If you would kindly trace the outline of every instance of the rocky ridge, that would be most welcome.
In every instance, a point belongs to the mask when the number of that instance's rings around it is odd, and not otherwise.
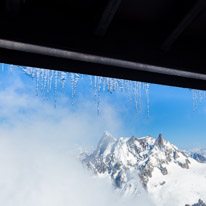
[[[113,137],[109,132],[105,132],[102,137],[98,145],[96,150],[90,155],[83,155],[82,161],[85,166],[91,171],[96,174],[100,176],[108,176],[112,182],[115,187],[124,191],[124,193],[130,193],[135,194],[139,192],[141,183],[147,191],[147,187],[149,180],[153,177],[153,172],[155,168],[159,170],[164,177],[169,173],[167,166],[171,164],[174,164],[183,169],[189,169],[191,162],[191,158],[183,152],[163,138],[164,137],[160,134],[156,140],[150,136],[139,138],[133,136],[130,138],[124,138],[122,137],[117,139]],[[165,184],[165,182],[161,182],[161,186]],[[136,182],[138,178],[140,181]]]
[[[198,203],[191,205],[187,204],[184,206],[206,206],[206,205],[200,198],[198,202]]]

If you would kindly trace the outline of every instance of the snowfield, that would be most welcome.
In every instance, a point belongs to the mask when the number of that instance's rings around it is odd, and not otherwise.
[[[152,177],[149,181],[148,186],[148,192],[154,201],[159,205],[163,205],[172,206],[176,205],[179,206],[187,204],[192,204],[196,202],[201,198],[205,203],[206,201],[206,164],[199,163],[195,160],[191,160],[191,164],[189,169],[183,169],[179,167],[173,163],[167,166],[168,174],[164,176],[156,169],[155,169]],[[163,181],[165,183],[162,185]]]

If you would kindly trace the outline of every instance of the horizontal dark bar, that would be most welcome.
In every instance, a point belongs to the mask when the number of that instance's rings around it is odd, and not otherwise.
[[[88,54],[86,54],[78,52],[70,51],[59,49],[31,44],[12,41],[8,40],[0,39],[0,48],[18,51],[30,53],[34,54],[38,54],[52,57],[56,57],[65,59],[69,59],[77,61],[95,63],[95,64],[111,66],[123,68],[128,69],[137,70],[145,72],[150,72],[155,73],[172,76],[176,76],[180,77],[206,81],[206,75],[204,74],[197,73],[186,71],[162,67],[139,63],[137,62],[127,61],[119,59],[105,57]],[[98,74],[98,68],[97,66],[96,70],[97,76]]]

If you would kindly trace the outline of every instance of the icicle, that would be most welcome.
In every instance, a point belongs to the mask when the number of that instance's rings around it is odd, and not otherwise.
[[[201,105],[203,97],[202,95],[202,91],[200,89],[199,93],[200,103]]]
[[[102,81],[101,83],[102,79],[101,77],[98,77],[97,84],[98,85],[97,88],[97,93],[98,91],[97,96],[97,113],[99,116],[99,112],[100,98],[101,85]]]
[[[45,98],[46,100],[47,98],[47,84],[49,71],[47,70],[45,70],[44,79],[43,93]]]
[[[119,87],[121,91],[122,92],[123,92],[124,86],[124,80],[120,79],[122,80],[118,80]]]
[[[129,81],[129,100],[131,103],[132,99],[132,81]]]
[[[4,72],[4,63],[2,63],[2,72]]]
[[[97,90],[97,77],[95,75],[94,80],[94,99],[96,102]]]
[[[106,88],[106,78],[105,77],[101,77],[103,78],[103,92],[105,92]]]
[[[149,85],[148,82],[145,86],[146,88],[146,92],[147,106],[147,119],[149,119],[149,106],[150,102],[149,95]]]
[[[51,70],[51,73],[49,81],[49,86],[51,92],[52,89],[52,82],[54,75],[54,70]]]
[[[72,106],[74,103],[74,98],[76,93],[76,89],[78,82],[80,78],[80,75],[76,73],[75,72],[74,78],[73,91],[73,99],[72,99],[73,101]]]
[[[127,90],[128,100],[130,103],[131,99],[131,82],[127,80]]]
[[[12,73],[13,65],[11,63],[10,68],[10,73]]]
[[[46,92],[45,99],[48,100],[49,99],[50,85],[50,72],[51,74],[50,70],[48,70],[47,75],[47,84],[46,89],[47,87]]]
[[[128,80],[125,80],[125,93],[129,92],[128,91]]]
[[[195,90],[195,110],[197,110],[198,102],[198,92],[199,91]]]
[[[193,108],[193,112],[197,110],[198,108],[198,102],[201,104],[203,100],[203,98],[204,100],[206,96],[206,92],[201,90],[194,89],[190,90],[192,91],[192,100]]]
[[[38,96],[39,92],[39,79],[40,73],[38,69],[36,71],[36,96]]]
[[[134,95],[135,95],[134,99],[135,103],[136,117],[137,120],[138,116],[138,84],[139,83],[135,82],[134,91]]]
[[[139,93],[138,91],[139,95],[139,108],[141,111],[141,82],[138,82],[138,87]]]
[[[113,91],[116,91],[118,88],[118,83],[116,79],[113,79]]]
[[[41,93],[43,93],[44,83],[44,69],[41,69]]]
[[[33,69],[32,67],[31,72],[32,83],[34,83],[34,79],[36,74],[36,69]]]
[[[90,82],[90,88],[92,88],[92,76],[89,76]]]
[[[108,78],[108,90],[111,94],[112,93],[113,87],[112,88],[113,82],[112,78]]]
[[[119,80],[115,79],[115,91],[117,91],[119,87],[118,81]]]
[[[192,89],[192,99],[193,109],[193,113],[195,110],[195,91],[196,90]]]
[[[54,91],[54,108],[56,108],[56,107],[57,98],[56,100],[57,96],[58,82],[58,71],[55,71],[55,80],[54,85],[55,83],[54,88],[55,86]]]
[[[112,79],[112,92],[116,91],[115,90],[115,79]]]
[[[61,80],[62,90],[63,92],[64,88],[67,78],[67,73],[65,72],[61,72]]]
[[[110,85],[111,93],[113,93],[114,89],[114,79],[112,77],[110,80]]]
[[[74,98],[74,73],[71,73],[70,76],[71,83],[72,95],[72,104],[73,106]]]

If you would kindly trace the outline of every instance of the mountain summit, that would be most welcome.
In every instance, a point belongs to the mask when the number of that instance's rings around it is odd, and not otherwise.
[[[156,139],[155,144],[159,146],[160,147],[162,147],[164,144],[164,142],[162,134],[159,134],[158,138]]]
[[[200,168],[200,173],[204,172],[206,168],[206,164],[200,163],[191,157],[163,138],[162,134],[159,135],[157,139],[149,136],[138,138],[133,136],[130,138],[119,137],[121,138],[115,138],[109,133],[105,131],[96,149],[93,153],[86,156],[82,161],[85,166],[93,173],[100,177],[106,177],[111,181],[115,189],[119,190],[122,194],[127,195],[127,194],[136,196],[141,193],[142,189],[147,191],[149,193],[161,204],[162,199],[172,196],[171,191],[163,197],[163,193],[160,196],[159,192],[164,193],[171,190],[175,193],[182,188],[184,194],[185,191],[184,184],[189,184],[190,181],[195,181],[195,178],[200,179],[206,182],[205,175],[198,175],[196,168]],[[198,197],[192,199],[192,195],[187,198],[191,198],[191,202],[197,202],[200,197],[199,194],[203,193],[204,190],[206,195],[206,189],[205,189],[201,190],[201,186],[197,196]],[[195,187],[196,181],[193,186],[194,187],[185,186],[191,192]],[[180,204],[185,205],[184,201]]]
[[[117,139],[113,137],[109,132],[105,132],[102,137],[96,149],[93,153],[83,160],[83,163],[91,170],[96,174],[105,175],[109,175],[113,182],[116,187],[121,188],[127,183],[131,176],[127,172],[136,172],[140,179],[144,187],[147,188],[147,184],[149,180],[153,176],[154,169],[158,169],[162,175],[167,175],[168,173],[167,165],[171,163],[175,164],[179,167],[186,169],[188,169],[190,164],[190,158],[181,151],[176,147],[168,142],[169,141],[164,140],[162,134],[156,139],[150,136],[145,137],[141,138],[137,138],[133,136],[130,138],[122,138]]]

